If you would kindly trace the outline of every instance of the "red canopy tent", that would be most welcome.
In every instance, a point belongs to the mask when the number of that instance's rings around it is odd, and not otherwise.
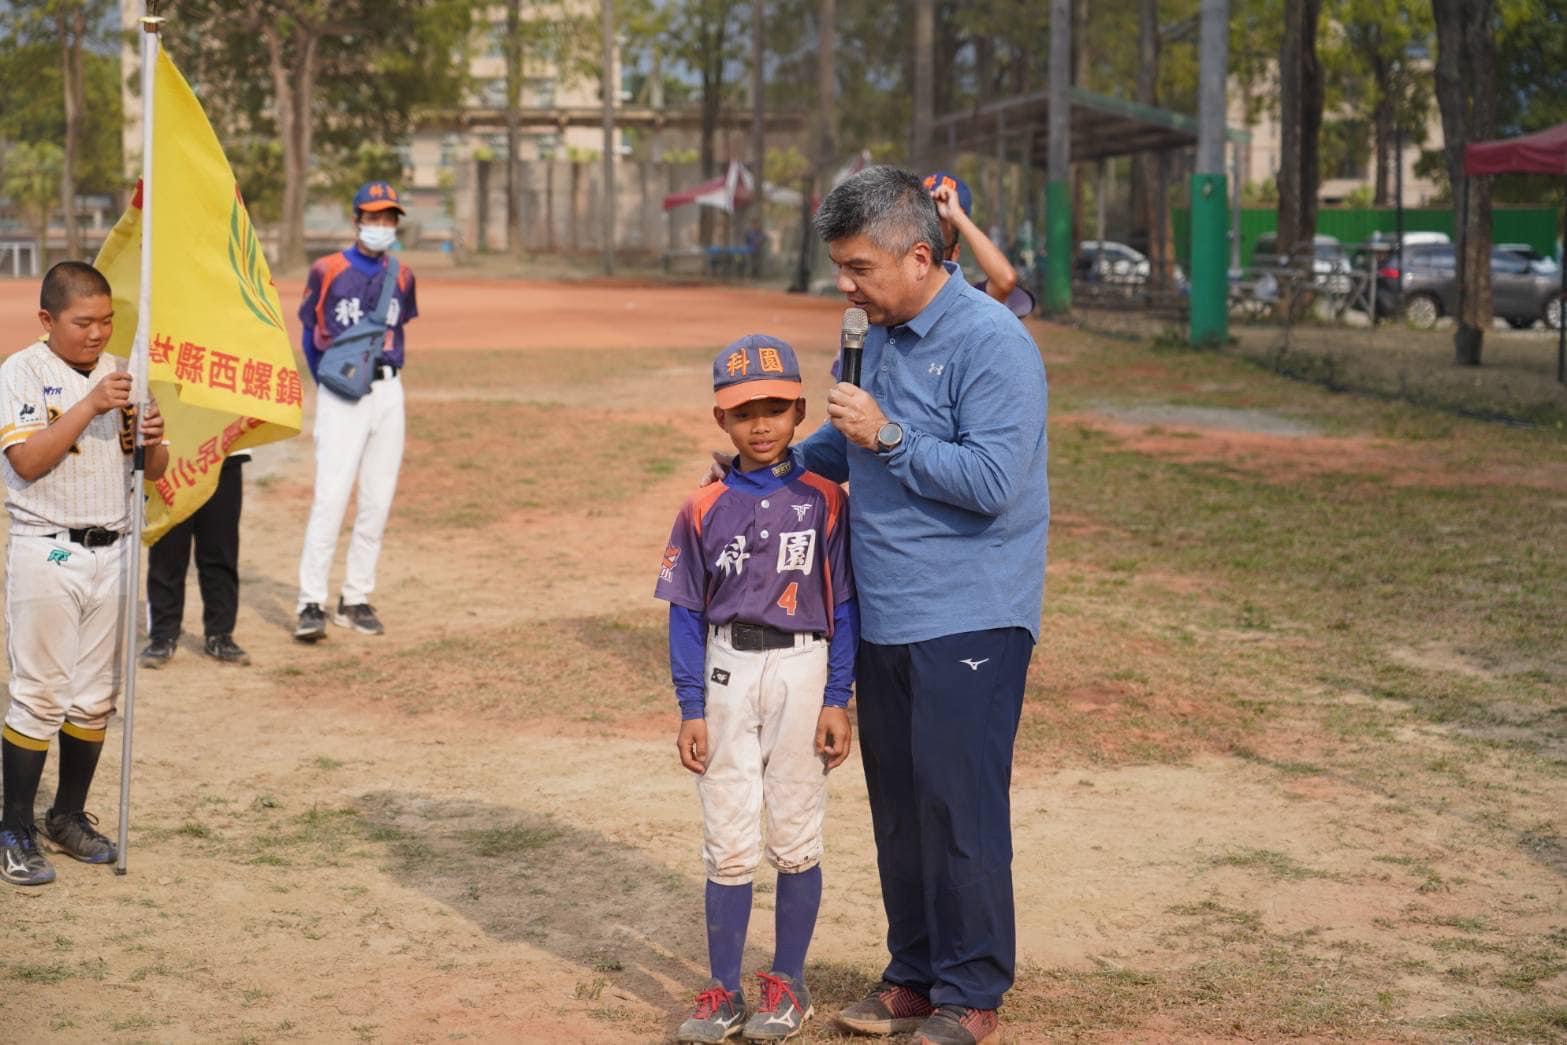
[[[1468,144],[1465,148],[1464,165],[1466,175],[1490,175],[1508,173],[1532,173],[1567,176],[1567,122],[1547,129],[1520,137]],[[1567,383],[1567,256],[1562,256],[1561,262],[1563,306],[1558,315],[1558,382]],[[1567,242],[1567,209],[1564,209],[1564,242]]]
[[[1473,143],[1465,147],[1465,173],[1472,175],[1490,175],[1508,173],[1535,173],[1567,175],[1567,122],[1551,128],[1515,138]]]

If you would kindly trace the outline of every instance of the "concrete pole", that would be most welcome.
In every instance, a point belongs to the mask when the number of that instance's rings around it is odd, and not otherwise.
[[[1190,340],[1193,345],[1218,345],[1227,340],[1227,285],[1226,230],[1228,214],[1224,150],[1225,139],[1228,24],[1228,0],[1200,0],[1199,136],[1196,165],[1191,181],[1191,207]]]
[[[1046,198],[1046,275],[1044,291],[1046,313],[1057,315],[1068,313],[1071,307],[1072,213],[1070,183],[1070,124],[1071,32],[1072,21],[1071,0],[1051,0],[1050,25],[1048,140],[1048,160]]]
[[[606,275],[613,275],[615,266],[616,190],[615,179],[615,106],[619,93],[619,72],[615,59],[614,22],[614,0],[602,0],[602,40],[603,62],[602,96],[603,156],[603,190],[601,202],[601,243],[603,270]]]

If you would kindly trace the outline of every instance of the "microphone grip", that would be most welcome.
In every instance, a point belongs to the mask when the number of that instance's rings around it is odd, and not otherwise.
[[[859,344],[845,343],[842,348],[842,380],[856,386],[861,386],[863,346]]]

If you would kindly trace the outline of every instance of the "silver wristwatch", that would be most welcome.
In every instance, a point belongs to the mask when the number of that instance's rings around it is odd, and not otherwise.
[[[878,454],[889,454],[895,450],[902,444],[904,437],[904,432],[900,424],[893,422],[888,422],[878,430],[876,438],[876,450]]]

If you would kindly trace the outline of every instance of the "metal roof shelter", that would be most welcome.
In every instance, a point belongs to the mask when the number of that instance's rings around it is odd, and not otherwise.
[[[1070,107],[1070,153],[1073,163],[1137,154],[1196,148],[1198,138],[1198,119],[1181,113],[1106,96],[1072,86],[1067,91]],[[1044,89],[1000,99],[938,117],[933,124],[933,138],[950,149],[993,154],[998,136],[1021,142],[1027,139],[1027,132],[1032,131],[1032,155],[1020,158],[1041,169],[1047,166],[1048,144],[1049,90]],[[1247,132],[1229,129],[1226,138],[1234,144],[1250,141]]]

